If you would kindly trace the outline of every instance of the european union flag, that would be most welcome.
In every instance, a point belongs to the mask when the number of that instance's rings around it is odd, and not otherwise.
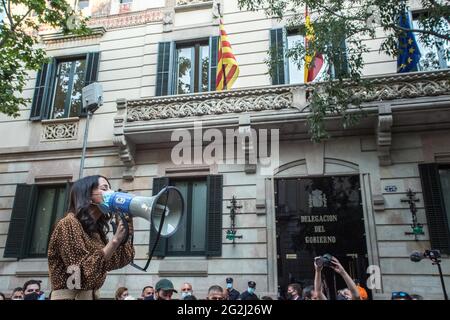
[[[416,41],[414,33],[410,31],[404,31],[401,35],[398,40],[399,41],[398,46],[399,52],[397,64],[397,70],[399,73],[417,71],[417,68],[421,55],[418,45]],[[408,29],[412,29],[408,13],[406,12],[400,15],[399,20],[399,26]]]

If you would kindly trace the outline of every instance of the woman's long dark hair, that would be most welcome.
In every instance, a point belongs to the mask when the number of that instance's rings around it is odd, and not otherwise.
[[[106,243],[107,239],[106,235],[109,231],[109,226],[108,222],[111,217],[103,215],[96,221],[94,219],[91,215],[91,212],[95,210],[95,206],[92,203],[92,191],[99,187],[99,178],[104,178],[110,186],[108,179],[106,177],[99,175],[94,175],[85,177],[75,182],[72,187],[70,194],[69,211],[75,214],[76,218],[80,221],[84,231],[90,236],[94,233],[98,232],[102,240]]]

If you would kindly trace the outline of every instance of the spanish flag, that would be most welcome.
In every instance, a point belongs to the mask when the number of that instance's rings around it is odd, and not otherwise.
[[[220,19],[220,34],[218,56],[218,61],[216,77],[216,91],[220,91],[224,90],[231,89],[239,74],[239,67],[237,63],[236,59],[232,51],[231,45],[229,41],[228,42],[228,37],[223,25],[223,21],[224,20]]]
[[[313,81],[319,73],[324,63],[323,54],[314,52],[314,55],[306,55],[305,60],[304,78],[304,82],[307,83]],[[305,49],[307,49],[309,44],[314,40],[314,31],[308,10],[306,7],[305,16],[305,24],[306,30],[305,45]]]

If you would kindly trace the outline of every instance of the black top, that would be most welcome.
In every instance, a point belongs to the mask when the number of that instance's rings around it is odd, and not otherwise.
[[[240,296],[240,300],[259,300],[259,299],[255,294],[251,294],[247,291],[243,292]]]

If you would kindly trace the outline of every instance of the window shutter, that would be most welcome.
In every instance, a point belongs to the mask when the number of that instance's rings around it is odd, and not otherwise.
[[[271,62],[270,73],[272,80],[272,84],[275,85],[285,84],[285,79],[284,46],[284,33],[282,27],[277,29],[272,29],[270,32],[270,56]]]
[[[339,47],[335,50],[336,54],[335,54],[333,59],[334,73],[334,77],[337,78],[344,78],[348,77],[349,73],[348,64],[347,49],[345,39],[342,39],[339,44],[335,45],[335,47]]]
[[[207,239],[206,244],[206,256],[221,256],[222,246],[222,217],[223,195],[223,175],[209,175],[207,178],[207,229],[206,235]]]
[[[419,164],[419,170],[421,179],[424,202],[427,219],[428,227],[430,235],[431,249],[437,249],[444,253],[450,253],[450,239],[448,221],[442,193],[438,165],[433,163],[434,164]]]
[[[86,59],[85,80],[84,86],[86,86],[97,81],[98,77],[99,63],[100,53],[98,52],[90,52],[89,54],[88,52]],[[80,116],[85,117],[87,116],[87,112],[83,107]]]
[[[56,66],[56,59],[52,59],[50,63],[42,65],[42,68],[38,71],[36,79],[36,84],[32,104],[30,116],[30,120],[36,120],[47,119],[48,117],[51,101],[53,85],[54,81],[54,73]]]
[[[169,94],[170,73],[171,55],[171,42],[160,42],[158,48],[157,76],[156,81],[156,89],[155,96],[164,96]]]
[[[45,81],[47,74],[48,64],[43,64],[42,68],[38,71],[37,75],[35,88],[32,105],[30,117],[30,120],[40,120],[41,118],[41,112],[43,104],[45,87]]]
[[[87,54],[86,66],[85,81],[85,86],[97,81],[98,77],[99,61],[100,52],[92,52]]]
[[[64,203],[65,203],[64,208],[64,213],[66,213],[68,209],[69,205],[70,198],[70,194],[73,184],[73,182],[67,182],[66,184],[64,198],[65,198]]]
[[[165,177],[160,177],[162,178],[154,178],[153,181],[153,187],[152,192],[153,196],[155,195],[164,188],[164,187],[169,185],[169,178]],[[155,249],[154,256],[160,257],[164,257],[166,253],[167,241],[164,237],[160,237],[158,244]],[[150,235],[149,254],[152,249],[156,240],[157,233],[154,228],[155,227],[151,226]]]
[[[220,37],[216,36],[212,36],[214,37],[210,37],[209,45],[210,47],[210,56],[209,77],[209,91],[216,91],[216,75],[217,71],[218,57],[219,41]]]
[[[25,253],[24,248],[26,241],[27,230],[33,208],[32,209],[33,198],[35,191],[35,185],[18,184],[16,190],[12,212],[9,227],[5,248],[4,255],[5,258],[23,258]]]

